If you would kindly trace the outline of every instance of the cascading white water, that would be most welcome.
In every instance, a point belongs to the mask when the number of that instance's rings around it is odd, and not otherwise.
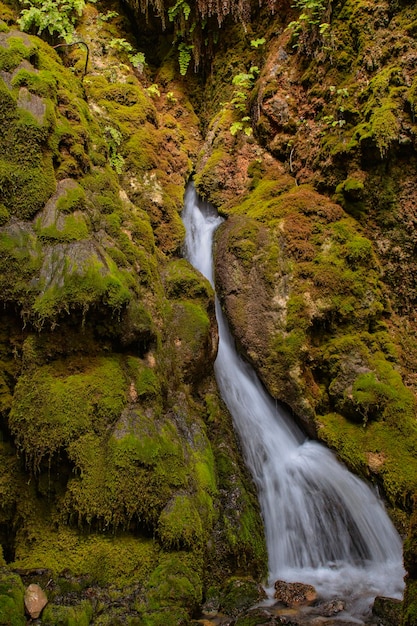
[[[220,306],[216,300],[216,312],[219,329],[219,348],[215,366],[215,374],[223,399],[228,407],[241,440],[246,462],[255,481],[264,521],[269,561],[269,585],[278,579],[313,584],[322,598],[342,598],[347,602],[350,618],[361,624],[376,594],[400,598],[403,590],[402,543],[387,515],[382,502],[368,485],[349,472],[325,446],[307,439],[283,409],[279,408],[266,391],[253,370],[237,353]],[[186,257],[213,285],[212,254],[213,233],[222,221],[213,207],[199,199],[191,184],[186,191],[183,219],[186,230]]]

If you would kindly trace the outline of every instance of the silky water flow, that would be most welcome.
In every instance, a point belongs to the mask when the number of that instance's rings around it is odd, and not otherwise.
[[[385,510],[383,503],[372,488],[348,471],[326,447],[306,438],[289,416],[268,394],[251,367],[238,354],[221,308],[216,297],[216,312],[219,331],[219,345],[215,368],[216,379],[223,399],[233,418],[235,428],[240,438],[246,461],[256,485],[264,522],[269,562],[269,593],[276,579],[313,584],[320,597],[344,599],[348,616],[360,625],[377,594],[401,599],[403,590],[402,543]],[[212,263],[212,244],[214,232],[222,221],[216,210],[197,196],[194,186],[190,184],[187,189],[182,217],[186,230],[185,257],[214,285]]]

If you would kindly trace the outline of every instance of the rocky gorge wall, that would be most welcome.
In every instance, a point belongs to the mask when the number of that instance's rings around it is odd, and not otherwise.
[[[1,318],[0,525],[4,587],[0,587],[0,604],[16,625],[24,622],[20,584],[12,597],[3,591],[17,571],[27,583],[40,569],[51,586],[51,599],[41,623],[147,624],[186,623],[204,599],[222,596],[225,605],[235,577],[249,577],[254,589],[267,567],[262,527],[254,489],[244,467],[228,414],[217,394],[212,367],[218,345],[211,286],[181,256],[184,231],[180,217],[185,185],[193,172],[198,191],[227,217],[216,238],[215,265],[218,291],[239,346],[273,396],[290,408],[307,431],[334,449],[353,471],[379,484],[399,531],[406,535],[417,481],[415,406],[416,329],[414,315],[415,127],[415,8],[411,5],[350,0],[327,7],[321,31],[313,19],[297,23],[299,13],[285,3],[275,10],[254,8],[244,27],[226,15],[196,73],[191,65],[182,78],[170,28],[161,29],[157,13],[149,8],[148,23],[136,5],[87,4],[77,26],[77,34],[89,47],[86,76],[84,45],[54,48],[41,38],[18,30],[18,6],[1,5],[0,40],[0,191]],[[414,524],[405,548],[409,574],[404,624],[415,624]],[[132,47],[142,49],[150,65],[132,63]]]

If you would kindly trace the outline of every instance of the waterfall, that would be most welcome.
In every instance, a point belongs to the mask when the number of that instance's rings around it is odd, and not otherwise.
[[[367,613],[375,596],[380,595],[401,598],[403,589],[402,543],[385,510],[382,502],[373,489],[346,469],[329,450],[322,445],[308,439],[268,394],[252,369],[237,353],[223,313],[216,297],[216,312],[219,330],[219,348],[215,366],[215,374],[222,397],[228,408],[241,441],[245,459],[256,485],[264,522],[269,562],[269,586],[277,579],[314,584],[321,598],[344,598],[349,610],[348,615],[359,624],[363,623],[360,618]],[[183,219],[186,230],[185,254],[193,266],[206,276],[213,286],[212,241],[214,232],[222,220],[213,207],[199,199],[191,184],[186,190]]]

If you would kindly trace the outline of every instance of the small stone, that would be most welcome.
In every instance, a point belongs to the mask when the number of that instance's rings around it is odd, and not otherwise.
[[[320,614],[324,616],[329,617],[333,616],[345,609],[345,605],[343,601],[339,599],[335,599],[328,602],[321,604],[317,607],[320,612]]]
[[[25,607],[27,612],[32,619],[37,619],[48,602],[47,596],[42,589],[38,584],[30,584],[25,591],[24,600]]]
[[[300,583],[290,583],[283,581],[276,581],[274,585],[275,589],[275,592],[274,596],[277,601],[287,606],[291,607],[301,605],[308,605],[316,601],[317,597],[317,593],[314,587],[311,585]]]

